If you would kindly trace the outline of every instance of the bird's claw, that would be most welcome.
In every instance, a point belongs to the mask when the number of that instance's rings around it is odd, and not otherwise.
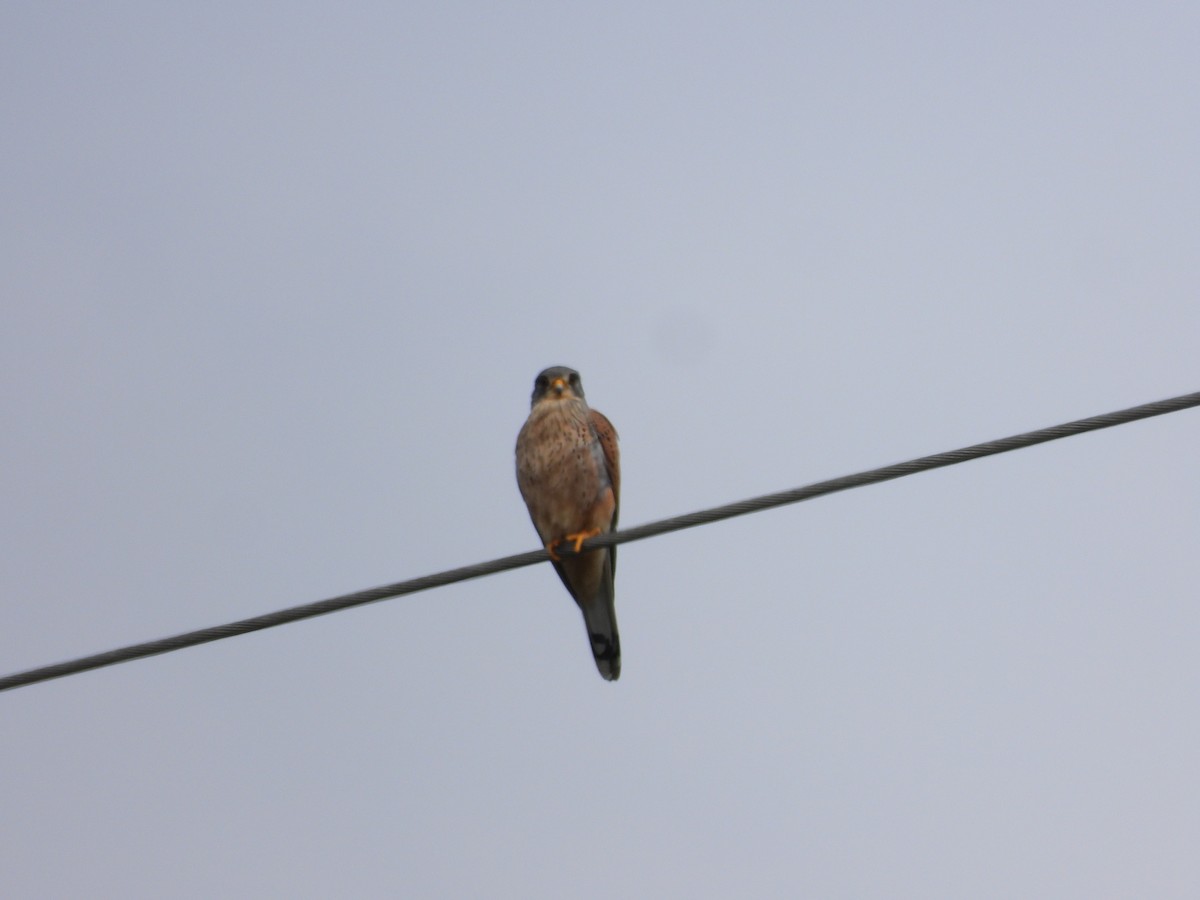
[[[602,533],[600,528],[596,528],[589,531],[569,534],[550,542],[546,545],[546,549],[551,558],[555,561],[560,561],[561,559],[557,552],[557,547],[561,544],[569,542],[573,544],[572,553],[576,554],[580,553],[583,542],[589,538],[594,537]]]

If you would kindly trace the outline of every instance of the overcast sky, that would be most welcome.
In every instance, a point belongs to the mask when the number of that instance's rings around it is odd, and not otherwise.
[[[537,547],[514,480],[512,451],[537,371],[571,365],[622,437],[624,526],[1200,389],[1200,7],[1193,3],[10,4],[0,9],[0,545],[0,675]],[[1200,411],[1189,411],[623,547],[616,582],[624,671],[613,685],[597,676],[578,612],[549,566],[538,566],[0,695],[0,892],[9,897],[445,897],[1194,898],[1200,879],[1200,468]]]

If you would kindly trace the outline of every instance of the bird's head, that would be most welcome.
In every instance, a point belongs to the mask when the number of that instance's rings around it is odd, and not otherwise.
[[[571,368],[560,366],[556,366],[545,369],[535,379],[531,406],[545,400],[584,399],[584,393],[579,373]]]

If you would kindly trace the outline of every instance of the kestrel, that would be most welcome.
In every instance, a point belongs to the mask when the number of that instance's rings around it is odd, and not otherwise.
[[[577,553],[584,539],[615,529],[618,517],[620,478],[617,433],[606,417],[587,405],[578,371],[558,365],[542,371],[535,380],[530,413],[516,440],[516,465],[518,485],[538,534],[553,558],[555,569],[582,612],[597,667],[605,680],[616,680],[620,673],[620,646],[614,604],[615,546],[560,559],[554,548],[570,542]]]

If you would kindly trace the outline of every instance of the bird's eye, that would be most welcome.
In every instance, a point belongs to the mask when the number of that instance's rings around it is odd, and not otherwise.
[[[538,375],[535,381],[535,387],[540,388],[546,388],[548,385],[548,381],[547,377],[543,375]]]
[[[580,382],[580,378],[578,373],[572,373],[569,377],[569,382],[573,385],[578,386]]]

